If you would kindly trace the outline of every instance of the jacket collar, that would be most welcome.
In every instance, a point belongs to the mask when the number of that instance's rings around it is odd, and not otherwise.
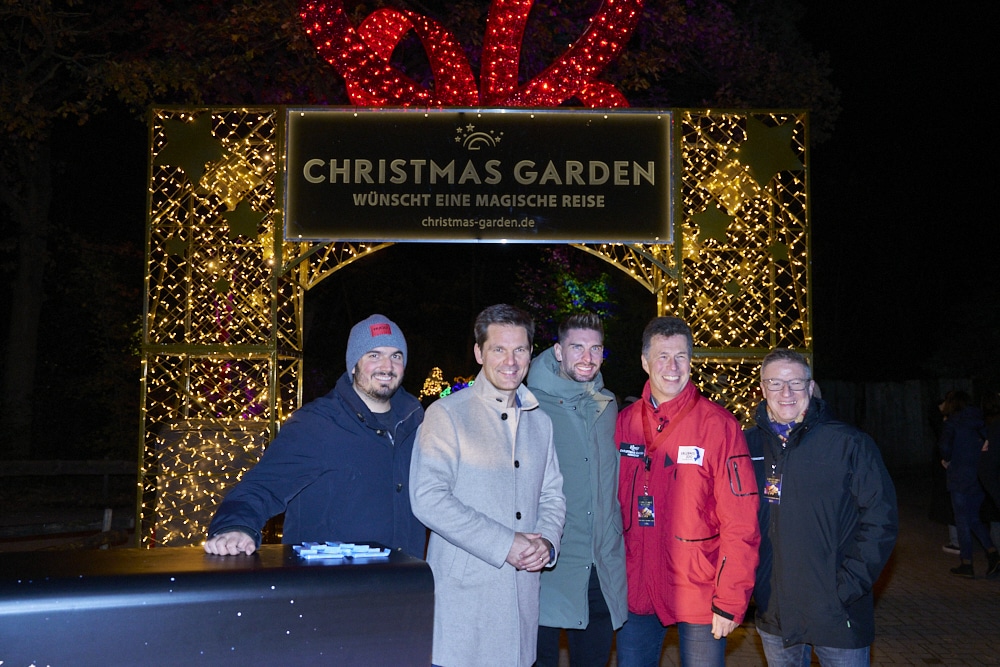
[[[339,396],[359,418],[359,420],[373,428],[377,428],[379,423],[367,405],[353,388],[353,382],[349,372],[345,372],[339,379],[334,389],[331,393]],[[406,421],[416,411],[420,409],[419,402],[401,387],[400,387],[390,400],[390,404],[400,422]]]
[[[604,388],[603,378],[600,371],[592,382],[578,382],[561,375],[559,362],[555,359],[554,348],[550,347],[537,356],[531,363],[527,379],[527,386],[532,390],[537,390],[549,395],[567,399],[590,396],[597,400],[611,400],[599,392]]]
[[[488,405],[495,408],[497,412],[502,412],[507,409],[508,397],[506,393],[499,390],[486,378],[484,373],[481,369],[474,382],[471,389],[477,397]],[[516,389],[515,404],[522,410],[530,410],[538,407],[537,399],[523,383]]]
[[[788,438],[789,445],[795,443],[801,434],[809,430],[822,421],[829,421],[831,417],[825,401],[813,395],[802,421],[793,427]],[[758,405],[754,416],[755,424],[770,437],[778,438],[771,426],[766,400],[762,400]]]
[[[647,379],[642,394],[642,400],[657,417],[670,420],[679,412],[691,401],[696,400],[701,394],[690,379],[689,379],[686,385],[676,397],[664,403],[654,406],[651,391],[650,383]]]

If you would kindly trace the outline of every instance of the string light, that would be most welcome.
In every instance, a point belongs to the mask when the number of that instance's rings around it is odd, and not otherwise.
[[[438,367],[433,367],[428,376],[424,381],[421,391],[418,398],[421,399],[440,396],[444,390],[450,388],[450,384],[443,379],[443,371]]]
[[[443,398],[451,394],[471,386],[475,384],[475,380],[474,376],[470,376],[466,377],[455,377],[451,385],[445,388],[440,392],[439,397]]]
[[[277,193],[281,110],[271,109],[155,110],[152,129],[149,226],[143,359],[144,452],[137,493],[143,545],[183,545],[201,542],[220,498],[255,463],[280,424],[301,402],[303,304],[306,292],[333,273],[392,244],[313,243],[281,240],[281,206]],[[756,375],[761,355],[775,345],[811,350],[808,274],[810,262],[806,179],[797,172],[780,172],[763,185],[750,180],[736,150],[745,143],[748,114],[680,110],[674,114],[680,149],[677,238],[673,244],[588,244],[575,247],[604,259],[640,283],[656,297],[657,313],[682,316],[691,324],[699,354],[691,377],[708,395],[723,402],[746,423],[757,400]],[[458,53],[436,26],[418,17],[381,12],[345,39],[363,65],[352,76],[351,93],[381,100],[398,93],[442,101],[442,90],[428,91],[404,83],[374,57],[388,52],[405,30],[413,29],[428,43],[435,40],[440,68]],[[587,84],[574,87],[565,62],[587,63],[580,40],[540,84],[515,86],[512,44],[516,44],[518,11],[494,23],[496,60],[481,94],[505,100],[553,100],[603,89],[596,67],[579,69]],[[207,114],[211,121],[205,132],[222,148],[218,159],[208,162],[193,183],[182,165],[168,161],[172,122],[191,124]],[[752,116],[767,127],[790,126],[793,151],[805,162],[805,115],[761,112]],[[696,215],[714,206],[731,217],[724,234],[701,235]],[[259,219],[235,236],[226,215],[245,203]],[[449,385],[439,369],[424,384],[428,392],[440,381],[439,395],[466,387],[473,378],[456,378]],[[459,75],[444,88],[459,96],[469,82]],[[615,52],[610,39],[593,59],[600,63]]]
[[[412,11],[381,9],[368,16],[356,30],[349,22],[341,0],[302,0],[299,13],[306,31],[320,55],[343,77],[351,102],[359,106],[408,106],[431,107],[466,106],[511,107],[555,107],[573,98],[589,108],[628,107],[625,97],[612,85],[597,78],[622,51],[638,20],[644,0],[605,0],[581,37],[539,75],[520,86],[518,82],[521,42],[532,3],[521,0],[493,0],[489,11],[483,45],[479,90],[466,55],[448,30],[435,21]],[[435,83],[434,91],[423,86],[389,63],[393,52],[407,33],[413,30],[426,52]]]

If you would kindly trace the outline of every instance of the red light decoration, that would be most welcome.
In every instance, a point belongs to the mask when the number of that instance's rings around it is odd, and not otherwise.
[[[596,78],[621,53],[639,18],[644,0],[605,0],[581,37],[545,70],[520,87],[517,81],[523,32],[534,0],[493,0],[489,10],[478,89],[468,60],[451,33],[436,21],[408,10],[379,9],[368,16],[356,30],[346,18],[342,0],[301,0],[300,13],[306,32],[322,57],[344,78],[351,102],[357,106],[488,107],[554,107],[574,98],[588,108],[629,107],[628,103],[617,87]],[[391,54],[410,30],[415,32],[427,54],[434,80],[432,91],[390,65]]]

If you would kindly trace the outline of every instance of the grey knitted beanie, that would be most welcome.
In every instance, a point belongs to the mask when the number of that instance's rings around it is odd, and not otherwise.
[[[406,365],[407,349],[405,338],[396,324],[381,314],[374,314],[353,326],[350,333],[346,353],[347,372],[353,371],[358,362],[363,355],[375,348],[384,346],[399,349],[403,355],[403,364]]]

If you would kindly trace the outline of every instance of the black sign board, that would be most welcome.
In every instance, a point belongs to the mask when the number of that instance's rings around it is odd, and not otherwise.
[[[412,109],[288,109],[286,123],[285,239],[290,241],[533,242],[581,243],[585,242],[672,243],[672,149],[670,112],[638,111],[416,110]]]

